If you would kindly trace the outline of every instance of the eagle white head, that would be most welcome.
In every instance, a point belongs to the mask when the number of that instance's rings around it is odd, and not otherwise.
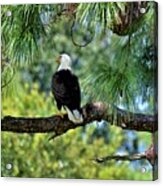
[[[71,70],[72,62],[72,61],[69,55],[67,54],[62,54],[58,57],[57,61],[60,65],[59,66],[58,71],[63,70]]]

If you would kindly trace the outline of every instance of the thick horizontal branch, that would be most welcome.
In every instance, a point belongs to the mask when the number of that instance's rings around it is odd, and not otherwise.
[[[83,123],[77,124],[75,124],[68,120],[67,114],[65,114],[63,118],[59,115],[55,115],[50,117],[32,118],[19,117],[7,116],[2,119],[1,130],[4,131],[8,131],[22,133],[41,133],[54,132],[56,136],[61,135],[70,129],[73,129],[80,126],[83,126],[90,123],[94,121],[98,121],[105,120],[116,125],[116,126],[120,127],[124,129],[142,131],[154,132],[158,129],[157,122],[157,117],[156,115],[152,116],[152,115],[137,114],[129,112],[116,108],[113,111],[110,106],[105,104],[101,102],[97,102],[95,103],[90,103],[85,105],[82,109],[83,116],[84,120]]]

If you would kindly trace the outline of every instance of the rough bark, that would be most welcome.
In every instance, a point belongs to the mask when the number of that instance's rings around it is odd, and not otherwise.
[[[98,102],[94,103],[90,103],[85,105],[82,109],[84,119],[83,123],[77,124],[75,124],[68,120],[67,114],[66,114],[62,117],[58,115],[50,116],[51,117],[30,118],[20,117],[6,116],[0,121],[2,121],[1,128],[2,131],[7,131],[21,133],[43,133],[54,132],[56,136],[64,134],[67,131],[71,129],[75,129],[76,127],[83,126],[90,123],[94,121],[98,121],[105,120],[123,129],[133,130],[140,131],[145,131],[153,133],[153,132],[157,131],[158,127],[157,122],[157,115],[150,115],[138,114],[125,111],[118,108],[114,108],[114,112],[111,108],[110,105],[106,105],[106,104],[101,102]]]

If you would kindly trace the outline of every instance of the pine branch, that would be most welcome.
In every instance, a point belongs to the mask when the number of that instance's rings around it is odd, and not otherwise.
[[[157,168],[158,153],[155,149],[155,147],[154,149],[155,144],[151,144],[147,150],[145,152],[141,153],[132,154],[124,155],[116,154],[118,155],[111,155],[103,157],[97,157],[92,160],[98,163],[103,163],[111,160],[120,161],[128,161],[143,160],[145,159],[149,161],[149,162],[153,167],[156,166]],[[157,172],[157,169],[156,170]]]
[[[141,160],[146,159],[146,157],[145,153],[137,153],[139,154],[127,155],[112,155],[104,157],[98,157],[92,160],[98,163],[102,163],[110,160],[121,161],[130,161]]]
[[[73,21],[71,26],[71,30],[70,35],[71,33],[71,39],[73,44],[78,47],[85,47],[93,41],[94,35],[92,35],[90,39],[86,42],[84,44],[80,44],[75,41],[74,37],[74,33],[73,29],[75,25],[76,21],[76,15],[74,14],[72,14],[73,18]]]
[[[84,119],[83,123],[77,124],[75,124],[68,120],[67,114],[65,114],[63,118],[61,116],[57,115],[52,116],[48,117],[32,118],[20,117],[6,116],[0,121],[2,121],[1,128],[2,131],[7,131],[21,133],[43,133],[54,132],[55,134],[54,138],[55,137],[63,134],[69,130],[80,126],[84,126],[96,120],[97,121],[105,120],[111,123],[113,123],[117,126],[122,128],[123,129],[133,130],[140,131],[147,131],[152,133],[158,130],[157,121],[157,116],[138,114],[129,112],[116,108],[115,108],[117,113],[116,116],[112,113],[108,114],[111,109],[110,105],[106,105],[106,104],[101,102],[97,102],[95,103],[89,103],[85,105],[82,109],[83,117]]]

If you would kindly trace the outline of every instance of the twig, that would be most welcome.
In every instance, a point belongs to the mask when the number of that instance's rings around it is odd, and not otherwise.
[[[85,47],[92,42],[92,41],[94,37],[94,35],[85,43],[84,44],[80,44],[76,43],[76,42],[74,38],[74,33],[73,29],[75,25],[76,20],[76,16],[77,15],[73,14],[73,21],[71,27],[71,39],[74,45],[80,47]]]
[[[93,159],[93,161],[98,162],[96,163],[101,163],[112,160],[119,161],[132,161],[146,159],[146,154],[144,153],[137,153],[139,154],[127,155],[112,155],[104,157],[98,157]]]
[[[7,64],[5,65],[8,65],[8,68],[9,66],[11,70],[12,68],[12,74],[8,81],[1,85],[1,87],[2,89],[9,85],[13,79],[15,74],[15,72],[13,68],[11,67]]]

